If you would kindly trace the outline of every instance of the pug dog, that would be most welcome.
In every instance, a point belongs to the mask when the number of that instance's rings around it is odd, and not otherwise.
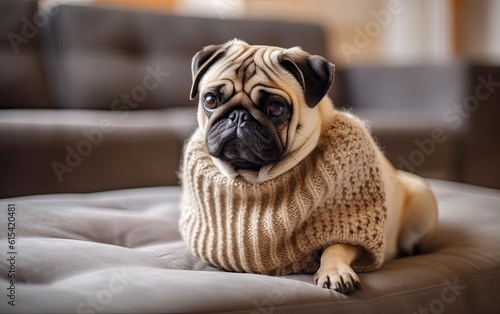
[[[199,96],[197,119],[199,127],[186,143],[180,174],[182,187],[180,230],[183,237],[195,255],[216,266],[229,271],[277,275],[312,273],[315,285],[347,294],[362,287],[357,272],[372,271],[381,267],[384,262],[403,254],[411,254],[419,244],[431,237],[437,225],[437,207],[435,197],[424,180],[416,175],[396,170],[383,155],[363,122],[351,114],[337,110],[327,95],[334,78],[334,65],[321,56],[311,55],[297,47],[288,49],[270,46],[254,46],[236,39],[221,45],[211,45],[198,52],[193,58],[191,100]]]

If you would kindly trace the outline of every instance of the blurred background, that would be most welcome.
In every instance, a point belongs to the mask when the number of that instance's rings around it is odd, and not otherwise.
[[[84,0],[54,1],[48,0],[44,2],[94,3],[160,11],[176,14],[221,18],[242,18],[275,19],[318,23],[324,26],[328,34],[328,49],[331,57],[337,63],[406,63],[439,62],[461,58],[465,58],[500,63],[500,2],[496,0],[318,0],[146,0]]]
[[[429,178],[454,181],[500,189],[500,90],[500,1],[491,0],[155,0],[0,0],[0,197],[67,192],[90,192],[128,188],[179,184],[178,170],[183,143],[196,127],[196,101],[188,99],[191,80],[190,60],[204,45],[217,44],[238,37],[252,44],[263,44],[287,47],[298,46],[311,53],[323,55],[336,65],[336,76],[330,95],[338,109],[352,111],[366,121],[383,151],[396,167]]]

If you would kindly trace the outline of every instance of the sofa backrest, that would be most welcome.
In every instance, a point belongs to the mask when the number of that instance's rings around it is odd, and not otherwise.
[[[460,102],[467,93],[468,75],[469,67],[464,63],[456,63],[433,65],[429,64],[423,65],[391,66],[384,65],[351,67],[342,72],[342,78],[344,87],[343,96],[344,106],[362,110],[397,110],[442,113],[455,103]]]
[[[234,38],[240,38],[251,44],[277,45],[287,47],[299,45],[308,52],[326,55],[325,35],[321,27],[314,25],[272,21],[228,20],[179,16],[148,12],[135,11],[99,6],[63,6],[59,7],[46,30],[46,36],[49,46],[47,60],[52,91],[59,108],[106,109],[153,109],[194,104],[189,98],[189,91],[191,83],[191,72],[190,65],[193,55],[207,45],[223,43]]]
[[[44,68],[41,56],[41,38],[39,34],[40,30],[39,26],[43,21],[39,14],[37,1],[14,0],[2,0],[0,6],[0,109],[21,108],[48,108],[52,105],[47,94]]]

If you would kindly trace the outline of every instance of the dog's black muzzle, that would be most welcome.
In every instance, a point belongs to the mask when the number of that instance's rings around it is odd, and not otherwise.
[[[257,170],[264,165],[274,163],[280,160],[284,154],[284,150],[278,137],[276,131],[272,123],[265,121],[259,122],[245,107],[238,107],[233,110],[228,112],[211,123],[206,137],[206,146],[209,153],[215,157],[228,162],[236,169],[244,169]]]

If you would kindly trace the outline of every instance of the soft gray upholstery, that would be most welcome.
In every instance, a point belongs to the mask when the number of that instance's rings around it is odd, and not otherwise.
[[[0,298],[2,309],[19,312],[64,313],[118,312],[141,313],[155,312],[168,313],[224,312],[239,313],[427,313],[498,313],[500,304],[500,191],[441,181],[430,181],[439,202],[439,228],[436,237],[422,250],[421,255],[391,261],[375,272],[361,274],[362,290],[347,296],[314,286],[310,274],[275,277],[251,274],[225,272],[214,268],[192,256],[178,233],[179,187],[149,188],[87,194],[67,194],[23,197],[1,200],[0,205],[0,225],[7,226],[7,204],[15,204],[17,227],[17,256],[16,271],[19,277],[16,285],[17,303],[15,308],[8,307],[5,293]],[[4,293],[9,285],[5,277],[8,270],[8,255],[5,249],[0,251],[1,278],[0,287]],[[2,228],[0,245],[7,248],[5,228]]]

